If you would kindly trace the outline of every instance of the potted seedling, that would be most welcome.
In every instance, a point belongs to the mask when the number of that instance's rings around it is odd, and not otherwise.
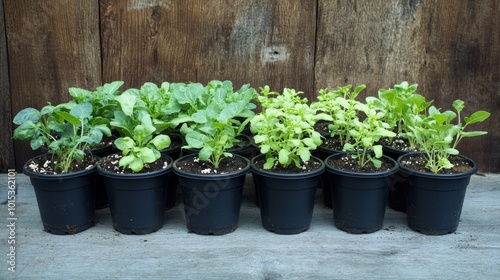
[[[110,130],[104,123],[102,117],[92,117],[93,108],[91,104],[87,102],[79,103],[69,102],[54,106],[49,103],[40,110],[33,108],[26,108],[22,110],[14,117],[13,122],[19,126],[14,131],[14,139],[30,141],[31,149],[36,150],[43,146],[47,147],[47,153],[33,158],[27,161],[23,168],[24,173],[29,177],[34,188],[43,225],[45,231],[55,234],[73,234],[85,230],[94,225],[95,195],[95,166],[98,158],[90,153],[89,149],[94,145],[99,143],[104,135],[111,136]]]
[[[176,98],[183,108],[179,116],[183,123],[180,131],[184,135],[186,144],[185,148],[195,151],[174,161],[174,171],[179,177],[179,181],[182,190],[187,227],[189,231],[201,234],[220,235],[232,232],[237,228],[245,176],[250,168],[249,160],[237,154],[230,152],[234,148],[240,146],[242,142],[239,136],[254,115],[253,109],[257,106],[252,102],[258,94],[248,85],[243,85],[239,90],[233,91],[233,84],[229,81],[223,81],[213,80],[205,86],[199,83],[192,83],[174,93]],[[200,200],[205,202],[200,206]]]
[[[117,107],[117,103],[113,98],[120,93],[119,88],[125,83],[122,81],[115,81],[98,87],[93,91],[81,88],[73,87],[69,88],[69,93],[73,98],[76,103],[81,103],[88,102],[92,104],[93,111],[92,115],[96,117],[100,117],[102,124],[109,126],[109,121],[113,118],[114,111]],[[99,157],[103,157],[111,154],[117,151],[113,144],[115,137],[114,135],[108,136],[104,135],[100,143],[93,146],[91,150],[91,153]],[[108,207],[108,200],[105,187],[101,176],[97,172],[96,177],[96,209],[100,209]]]
[[[449,110],[443,112],[433,106],[429,107],[425,117],[415,117],[407,137],[412,138],[420,147],[421,152],[405,154],[398,159],[401,171],[408,176],[409,184],[407,191],[407,215],[409,228],[428,235],[441,235],[455,232],[458,226],[466,190],[472,175],[477,171],[477,166],[474,161],[460,154],[457,147],[463,138],[485,135],[486,131],[465,131],[469,125],[485,121],[491,114],[482,110],[475,112],[469,116],[464,117],[462,122],[461,113],[465,106],[463,101],[455,100],[452,105],[456,112]]]
[[[419,150],[418,144],[414,141],[412,137],[407,137],[408,133],[412,133],[410,128],[415,121],[425,115],[425,111],[432,103],[432,101],[426,101],[424,96],[416,93],[418,84],[409,85],[408,82],[402,82],[389,89],[380,89],[378,92],[379,99],[385,111],[384,119],[396,134],[396,137],[384,138],[379,142],[383,145],[384,154],[396,160],[402,155],[411,152],[415,152]],[[392,176],[388,194],[388,205],[394,210],[406,212],[406,192],[407,184],[405,176],[400,171]]]
[[[98,172],[103,176],[107,191],[114,229],[122,233],[129,234],[147,234],[156,231],[163,226],[166,197],[166,191],[169,174],[172,169],[172,159],[167,155],[162,155],[159,151],[167,148],[170,144],[170,136],[160,133],[154,125],[153,120],[147,109],[147,104],[140,98],[139,89],[128,89],[114,98],[119,104],[119,109],[114,112],[114,116],[110,123],[111,127],[117,131],[120,136],[113,142],[120,152],[101,158],[98,164]]]
[[[314,124],[319,120],[331,120],[328,114],[321,114],[307,104],[308,100],[299,96],[303,93],[286,87],[282,93],[272,91],[267,85],[261,89],[261,94],[258,98],[263,110],[251,120],[251,132],[255,134],[254,139],[255,143],[259,148],[260,154],[253,158],[251,162],[255,185],[259,196],[262,226],[269,231],[282,234],[296,234],[309,229],[314,206],[314,200],[320,174],[324,171],[324,164],[319,158],[312,156],[311,151],[315,150],[322,142],[320,133],[314,129]]]
[[[147,111],[151,116],[153,125],[156,129],[155,134],[161,133],[169,136],[171,142],[167,149],[160,150],[160,153],[170,156],[174,162],[181,156],[181,148],[185,143],[183,138],[178,129],[179,123],[175,121],[178,120],[178,114],[182,112],[181,107],[174,96],[174,92],[179,91],[179,89],[185,87],[185,83],[174,83],[164,82],[158,87],[155,83],[147,82],[143,84],[138,92],[140,98],[144,104]],[[169,209],[175,205],[177,193],[178,177],[175,173],[171,172],[169,176],[169,181],[167,185],[166,208]]]
[[[324,120],[318,121],[316,125],[321,124],[328,124],[326,131],[322,129],[324,137],[323,142],[318,148],[317,153],[319,158],[324,161],[330,155],[338,153],[342,151],[345,143],[351,143],[351,138],[350,134],[351,128],[350,120],[356,117],[357,113],[354,104],[358,102],[357,98],[360,92],[367,87],[364,85],[360,85],[353,89],[351,84],[332,90],[327,88],[320,90],[316,101],[311,103],[311,108],[316,109],[320,112],[327,114],[331,117],[332,121],[326,121]],[[320,180],[324,203],[327,207],[332,208],[332,199],[328,173],[321,174]]]
[[[383,150],[378,141],[385,137],[394,137],[395,133],[389,130],[390,126],[383,121],[384,111],[378,99],[373,97],[368,97],[365,103],[354,101],[343,104],[344,107],[353,106],[345,109],[357,112],[351,115],[351,119],[346,119],[350,127],[349,134],[350,140],[344,143],[343,149],[344,153],[333,154],[325,159],[326,169],[329,173],[332,191],[332,201],[335,224],[337,228],[350,233],[369,233],[377,231],[382,227],[386,204],[388,181],[388,177],[397,171],[398,165],[395,160],[383,155]]]

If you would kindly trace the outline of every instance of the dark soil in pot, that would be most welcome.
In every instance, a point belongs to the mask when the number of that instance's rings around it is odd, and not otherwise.
[[[321,135],[326,136],[332,135],[331,134],[331,132],[328,126],[333,123],[330,121],[325,121],[319,120],[321,121],[317,121],[314,125],[314,130],[320,133]]]

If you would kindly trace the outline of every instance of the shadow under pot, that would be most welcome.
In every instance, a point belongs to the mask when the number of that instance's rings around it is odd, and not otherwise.
[[[106,157],[100,160],[97,169],[103,178],[106,188],[109,201],[109,205],[114,229],[119,232],[125,234],[146,234],[154,232],[161,228],[164,224],[166,193],[169,176],[172,170],[172,159],[166,155],[162,155],[158,161],[166,162],[168,165],[162,169],[145,173],[117,173],[103,168],[102,164]]]

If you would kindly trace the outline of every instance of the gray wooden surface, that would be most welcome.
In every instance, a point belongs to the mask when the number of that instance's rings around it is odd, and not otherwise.
[[[347,234],[335,228],[332,221],[332,210],[323,206],[321,192],[317,192],[317,201],[310,230],[297,235],[278,235],[264,230],[261,225],[259,209],[253,204],[254,194],[248,176],[240,218],[240,225],[235,232],[222,236],[202,236],[186,232],[180,195],[176,206],[166,212],[165,225],[158,231],[148,235],[123,235],[113,230],[108,208],[97,212],[98,225],[76,235],[66,236],[57,236],[43,232],[33,189],[26,176],[17,173],[18,193],[16,199],[16,273],[7,271],[8,232],[3,224],[7,224],[7,204],[0,204],[0,220],[2,224],[0,232],[0,279],[154,279],[391,279],[500,279],[500,175],[473,176],[467,192],[460,225],[456,233],[443,236],[426,236],[411,230],[406,226],[405,214],[387,209],[383,229],[372,234],[358,235]],[[0,174],[2,202],[6,199],[7,174]]]

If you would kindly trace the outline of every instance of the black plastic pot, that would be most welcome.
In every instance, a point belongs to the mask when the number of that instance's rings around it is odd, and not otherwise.
[[[408,176],[404,173],[398,170],[395,174],[391,175],[390,180],[388,191],[388,195],[387,204],[391,209],[402,212],[406,212],[406,190],[408,186]],[[382,145],[383,147],[384,155],[385,155],[397,161],[399,157],[409,152],[395,149],[386,145]]]
[[[174,207],[176,202],[178,185],[178,176],[172,171],[169,176],[169,182],[167,182],[166,209],[170,209]],[[182,144],[180,146],[172,147],[161,151],[160,150],[161,154],[167,155],[171,157],[173,161],[177,160],[181,155],[181,148],[185,143],[184,139],[180,133],[172,133],[170,136],[171,139],[175,139]]]
[[[320,185],[322,190],[323,200],[324,205],[329,208],[332,208],[332,194],[330,185],[330,177],[327,172],[325,172],[321,174],[320,181]],[[343,151],[336,150],[321,146],[318,146],[317,151],[318,157],[323,161],[329,156],[339,153]]]
[[[402,172],[406,173],[409,179],[409,186],[407,190],[407,217],[408,225],[411,229],[424,234],[431,235],[442,235],[452,233],[456,231],[459,223],[467,187],[470,181],[470,177],[477,171],[477,166],[473,160],[463,156],[458,156],[468,161],[472,169],[467,172],[455,174],[445,174],[423,173],[407,167],[401,163],[413,156],[418,155],[418,153],[410,153],[400,157],[398,160]]]
[[[152,172],[144,173],[119,174],[105,170],[98,164],[97,169],[103,178],[107,192],[112,220],[114,229],[120,233],[129,234],[146,234],[154,232],[161,228],[164,222],[166,195],[166,190],[169,176],[172,170],[172,159],[166,155],[161,156],[167,159],[169,163],[167,168]]]
[[[323,172],[325,167],[322,161],[318,158],[312,156],[312,160],[321,161],[321,167],[311,172],[296,174],[283,174],[271,172],[258,168],[254,163],[266,155],[262,154],[253,158],[251,162],[254,179],[254,183],[257,184],[260,205],[260,209],[262,226],[268,231],[280,234],[297,234],[305,231],[310,228],[314,206],[315,196],[320,177]]]
[[[233,157],[245,162],[247,167],[232,173],[226,174],[196,174],[184,171],[178,168],[177,163],[184,160],[197,156],[197,153],[181,157],[173,163],[173,171],[178,175],[183,198],[186,222],[188,231],[203,235],[223,235],[235,231],[238,225],[243,191],[246,174],[250,169],[250,163],[247,159],[239,155],[233,155]]]
[[[96,207],[95,205],[96,210],[101,209],[107,208],[109,205],[107,194],[103,179],[101,175],[96,172],[96,193],[95,197],[96,201]],[[113,145],[109,145],[111,146],[108,146],[96,149],[91,149],[91,153],[101,158],[106,156],[117,152],[118,151]]]
[[[30,179],[34,189],[44,230],[50,233],[59,235],[70,234],[74,234],[85,230],[95,225],[95,183],[96,167],[89,169],[67,174],[42,174],[33,172],[27,167],[31,159],[23,166],[23,171]],[[44,157],[46,155],[41,155],[34,158]]]
[[[330,161],[339,159],[346,153],[340,153],[329,156],[325,161],[326,169],[329,174],[332,190],[332,198],[334,222],[337,228],[346,232],[355,234],[370,233],[375,232],[382,228],[385,213],[387,197],[387,191],[389,183],[389,177],[398,170],[398,163],[389,157],[383,156],[386,160],[394,164],[394,167],[389,170],[375,173],[362,173],[350,172],[336,169],[331,165]]]

